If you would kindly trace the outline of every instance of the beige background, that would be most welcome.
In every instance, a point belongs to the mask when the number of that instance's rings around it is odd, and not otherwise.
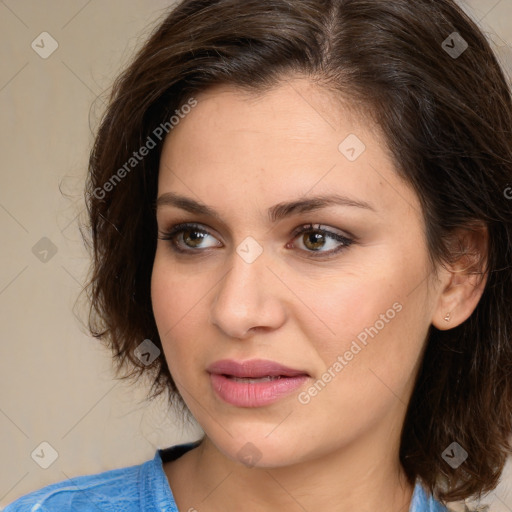
[[[114,0],[5,0],[0,2],[0,36],[2,52],[0,63],[0,134],[1,156],[0,191],[0,227],[3,239],[0,254],[0,509],[27,492],[67,478],[140,463],[153,457],[155,449],[198,438],[198,426],[181,427],[165,409],[161,400],[151,404],[144,403],[145,384],[136,389],[113,379],[109,356],[95,339],[87,337],[71,311],[87,270],[88,259],[77,228],[77,215],[83,213],[82,190],[88,153],[103,101],[93,101],[106,89],[172,2],[168,1]],[[473,0],[465,6],[493,40],[502,62],[512,71],[512,0]],[[512,511],[512,472],[510,463],[498,489],[488,497],[493,512]],[[59,456],[47,470],[39,467],[30,456],[43,441],[49,443]],[[56,51],[44,60],[30,46],[40,33],[47,32],[59,43]],[[33,253],[33,247],[50,247],[42,238],[49,238],[57,252],[44,262]]]

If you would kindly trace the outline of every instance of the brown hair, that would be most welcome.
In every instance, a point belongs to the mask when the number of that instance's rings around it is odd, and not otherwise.
[[[452,256],[448,242],[456,229],[482,223],[488,228],[487,283],[476,309],[464,323],[445,332],[431,326],[423,359],[403,427],[399,457],[411,484],[419,476],[430,491],[444,501],[476,497],[496,486],[511,448],[512,416],[512,101],[506,79],[484,35],[452,0],[184,0],[178,4],[158,26],[125,71],[117,78],[91,153],[86,191],[93,259],[87,290],[90,301],[89,326],[92,334],[112,348],[118,371],[132,372],[121,378],[151,374],[155,396],[168,389],[170,403],[183,404],[162,354],[147,367],[134,354],[134,349],[146,338],[162,349],[152,310],[149,286],[157,239],[155,212],[159,158],[164,137],[155,135],[169,131],[169,119],[196,94],[215,84],[228,83],[255,93],[265,92],[291,74],[307,77],[370,114],[384,134],[399,174],[414,187],[421,202],[430,257],[433,262],[448,262]],[[456,440],[470,455],[458,469],[454,469],[441,458],[444,450]],[[151,139],[154,147],[141,159],[133,155]]]

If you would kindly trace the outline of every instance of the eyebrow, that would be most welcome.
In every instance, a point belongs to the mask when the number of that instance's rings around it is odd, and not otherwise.
[[[353,207],[370,210],[376,212],[376,210],[370,203],[345,196],[337,194],[329,194],[310,197],[287,202],[281,202],[267,209],[267,213],[270,222],[274,223],[284,218],[297,214],[319,210],[331,206],[336,206]],[[158,197],[156,203],[156,209],[160,208],[164,206],[173,206],[195,214],[209,216],[222,222],[222,218],[218,212],[209,206],[205,204],[184,196],[170,192],[166,192]]]

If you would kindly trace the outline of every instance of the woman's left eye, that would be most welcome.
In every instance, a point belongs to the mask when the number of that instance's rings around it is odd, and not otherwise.
[[[295,230],[292,235],[294,240],[298,238],[306,249],[304,251],[310,253],[310,257],[318,257],[335,254],[346,248],[352,244],[354,240],[338,233],[323,228],[319,225],[308,224]],[[197,224],[187,223],[184,223],[173,226],[169,230],[159,233],[158,239],[170,241],[172,250],[179,253],[198,253],[200,249],[218,247],[220,243],[210,245],[206,247],[200,247],[201,243],[209,236],[213,236],[209,232]],[[330,250],[321,250],[328,246],[330,241],[334,248]],[[183,244],[187,247],[183,249]]]
[[[323,228],[319,225],[314,226],[312,224],[301,227],[293,233],[294,239],[299,237],[305,247],[313,249],[312,251],[306,251],[308,252],[319,253],[317,254],[311,254],[312,257],[316,257],[335,254],[350,246],[354,241],[354,240],[343,235]],[[327,251],[320,251],[319,248],[324,248],[329,240],[333,243],[330,244],[335,247]]]

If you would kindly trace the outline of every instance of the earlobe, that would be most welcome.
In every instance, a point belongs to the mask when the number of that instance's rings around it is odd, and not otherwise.
[[[456,250],[452,250],[452,264],[446,265],[445,270],[448,274],[444,287],[440,291],[437,306],[432,319],[432,323],[438,330],[447,330],[462,324],[474,311],[484,291],[487,280],[487,273],[486,269],[488,245],[488,229],[484,226],[480,226],[458,231],[453,240],[452,247],[457,246]]]

